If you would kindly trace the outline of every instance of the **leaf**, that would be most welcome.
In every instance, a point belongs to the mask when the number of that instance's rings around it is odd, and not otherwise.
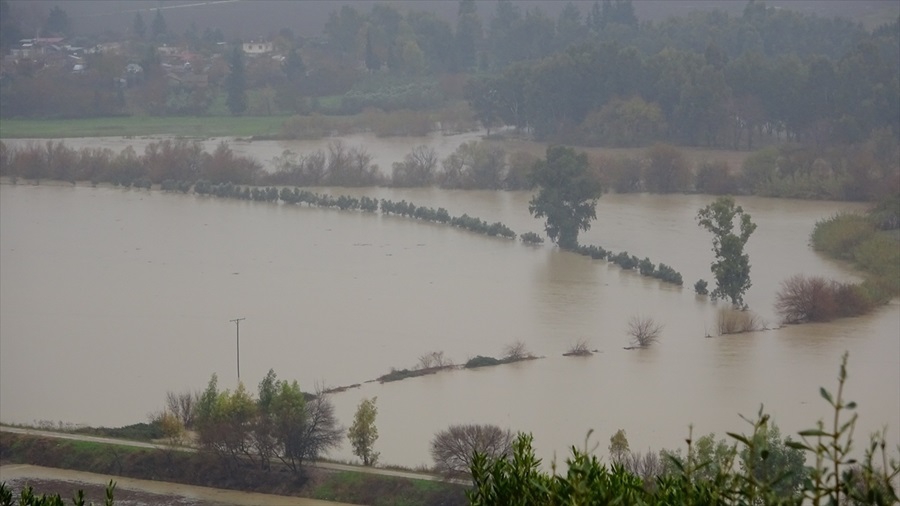
[[[850,420],[841,426],[840,431],[839,429],[839,434],[843,434],[848,428],[855,424],[856,419],[855,417]]]
[[[744,436],[739,434],[729,432],[725,432],[728,436],[741,442],[748,446],[751,446],[751,442]]]
[[[850,401],[845,407],[846,409],[850,409],[851,410],[856,408],[857,407],[857,403],[853,401]]]
[[[787,447],[794,449],[806,451],[812,451],[812,448],[800,442],[789,440],[784,443]]]
[[[798,434],[803,437],[809,437],[813,436],[824,437],[829,437],[830,434],[820,429],[806,429],[808,430],[799,431]]]
[[[827,401],[831,404],[834,405],[834,403],[831,395],[824,387],[820,387],[820,395]]]

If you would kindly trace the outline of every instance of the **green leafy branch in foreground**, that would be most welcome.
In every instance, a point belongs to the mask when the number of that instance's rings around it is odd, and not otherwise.
[[[857,415],[845,416],[857,406],[843,399],[847,359],[845,352],[841,363],[837,394],[833,395],[823,387],[819,392],[835,412],[829,429],[820,421],[816,428],[799,432],[802,442],[786,441],[784,446],[813,456],[813,465],[797,473],[789,463],[781,462],[771,436],[775,428],[761,408],[755,420],[747,420],[752,426],[752,434],[727,433],[735,442],[725,461],[698,460],[689,436],[687,458],[683,459],[676,453],[666,454],[673,470],[651,478],[639,478],[618,461],[609,468],[587,449],[572,447],[565,475],[556,474],[555,462],[550,474],[539,471],[541,460],[536,458],[530,434],[519,434],[509,458],[492,458],[476,453],[471,469],[474,488],[466,494],[473,506],[513,505],[518,506],[537,505],[546,506],[607,504],[638,505],[744,505],[859,504],[888,505],[900,502],[894,483],[900,475],[900,461],[887,455],[884,432],[873,435],[861,463],[850,457]],[[733,460],[736,455],[741,455],[741,465],[736,467]]]
[[[0,486],[0,506],[65,506],[67,503],[63,500],[59,494],[51,495],[36,495],[30,485],[23,488],[18,498],[18,501],[14,501],[14,496],[12,491],[4,481]],[[116,487],[116,483],[111,480],[106,487],[104,506],[112,506],[114,503],[114,491]],[[79,489],[75,493],[71,503],[75,506],[84,506],[87,504],[85,498],[84,491]]]

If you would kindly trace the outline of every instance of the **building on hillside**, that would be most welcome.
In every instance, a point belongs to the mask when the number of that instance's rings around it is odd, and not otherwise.
[[[32,39],[24,39],[20,40],[16,47],[11,49],[11,54],[16,58],[27,59],[46,54],[49,52],[58,52],[60,49],[59,44],[65,39],[61,38],[34,38]]]
[[[272,42],[263,40],[255,41],[242,43],[242,49],[245,54],[252,55],[258,55],[267,54],[273,52],[274,46]]]

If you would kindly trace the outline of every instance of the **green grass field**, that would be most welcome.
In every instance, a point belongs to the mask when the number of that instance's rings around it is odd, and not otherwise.
[[[2,119],[0,123],[0,138],[60,138],[83,137],[167,135],[191,137],[230,137],[277,136],[281,131],[282,124],[286,118],[278,116],[260,117],[213,116],[207,117],[159,117],[134,116],[130,117],[116,117],[56,120]]]

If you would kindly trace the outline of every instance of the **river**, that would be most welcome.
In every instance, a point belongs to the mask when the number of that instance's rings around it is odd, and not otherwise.
[[[305,390],[365,382],[396,368],[414,367],[420,355],[439,349],[458,363],[479,354],[499,356],[504,346],[518,339],[543,359],[485,369],[452,371],[386,384],[370,383],[332,396],[341,423],[349,426],[360,398],[377,396],[379,440],[375,444],[384,464],[431,465],[427,446],[433,434],[453,423],[491,423],[533,433],[539,456],[559,461],[593,429],[592,442],[604,456],[610,435],[622,427],[633,450],[681,447],[692,423],[696,435],[750,430],[738,415],[754,416],[762,403],[786,435],[808,427],[830,414],[817,388],[834,389],[842,352],[850,351],[847,397],[860,403],[859,438],[886,426],[895,445],[900,427],[900,304],[896,301],[865,317],[713,338],[718,305],[695,295],[690,287],[699,277],[710,281],[711,235],[696,225],[696,211],[713,199],[703,195],[604,195],[598,202],[596,222],[580,241],[666,263],[683,274],[686,287],[679,288],[545,245],[536,247],[397,217],[115,188],[0,185],[0,421],[26,423],[43,420],[113,426],[145,421],[148,413],[162,408],[167,390],[202,389],[215,372],[222,388],[236,386],[236,328],[229,320],[240,317],[240,378],[253,389],[271,367],[281,378],[297,379]],[[845,281],[859,279],[850,268],[814,253],[807,242],[814,223],[839,211],[864,209],[860,204],[749,198],[737,199],[759,226],[748,244],[753,285],[744,300],[772,327],[778,327],[772,307],[780,281],[794,274],[820,275]],[[331,189],[316,191],[409,201],[504,223],[519,233],[543,228],[527,211],[528,193],[385,188]],[[648,315],[664,326],[659,344],[645,350],[627,350],[626,324],[633,315]],[[588,358],[562,357],[569,346],[582,338],[600,353]],[[331,457],[352,459],[347,443]]]

